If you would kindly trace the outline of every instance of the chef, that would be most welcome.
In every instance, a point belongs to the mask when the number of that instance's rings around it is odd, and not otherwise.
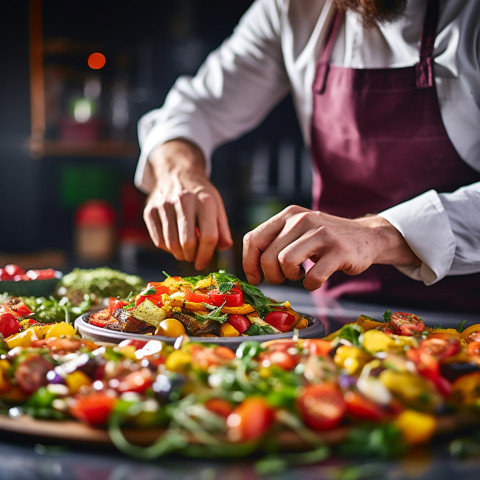
[[[209,180],[211,154],[217,146],[254,128],[282,98],[291,92],[306,145],[310,148],[314,169],[312,210],[292,205],[244,236],[243,265],[247,280],[257,284],[263,276],[271,283],[303,279],[304,288],[337,298],[414,304],[418,306],[479,312],[480,272],[480,1],[470,0],[257,0],[250,7],[231,36],[210,55],[193,78],[180,77],[171,89],[163,106],[144,115],[138,124],[141,153],[135,177],[136,186],[149,194],[143,216],[154,244],[181,260],[192,261],[197,269],[207,268],[215,249],[230,248],[232,241],[222,198]]]

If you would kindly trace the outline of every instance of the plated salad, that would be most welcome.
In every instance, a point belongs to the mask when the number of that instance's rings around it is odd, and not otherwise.
[[[323,339],[282,339],[261,343],[246,340],[235,352],[223,346],[184,340],[172,346],[155,339],[127,340],[118,345],[100,345],[75,335],[51,336],[39,332],[21,344],[15,335],[0,342],[0,406],[5,416],[0,428],[13,430],[24,417],[63,422],[68,428],[56,428],[56,432],[73,431],[75,423],[94,432],[103,432],[111,443],[128,455],[151,459],[173,452],[191,456],[235,457],[289,451],[301,452],[305,461],[317,462],[329,457],[331,450],[350,455],[397,455],[414,446],[430,442],[435,435],[478,425],[480,421],[480,324],[458,329],[428,328],[416,314],[386,312],[382,321],[363,316]],[[287,461],[288,455],[281,454],[277,461]],[[131,432],[139,432],[133,443]]]
[[[278,302],[267,297],[256,287],[241,280],[236,276],[222,271],[203,276],[186,277],[168,276],[165,280],[157,282],[149,282],[140,292],[133,293],[126,298],[111,297],[107,308],[91,314],[88,320],[91,325],[107,329],[131,333],[141,333],[177,337],[183,335],[196,337],[215,336],[224,337],[253,336],[291,332],[309,327],[309,320],[293,309],[288,301]]]

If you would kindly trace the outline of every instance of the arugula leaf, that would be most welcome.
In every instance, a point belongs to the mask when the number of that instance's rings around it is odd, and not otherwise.
[[[275,332],[274,331],[271,327],[267,326],[261,326],[257,324],[252,324],[244,333],[247,335],[251,336],[256,335],[261,335],[272,334]]]
[[[342,328],[339,333],[338,338],[347,340],[355,346],[359,346],[360,342],[359,343],[359,338],[362,332],[362,330],[360,326],[356,324],[352,323],[353,324],[348,324],[343,327]]]
[[[207,314],[195,314],[195,317],[198,321],[203,322],[208,320],[212,320],[217,321],[221,323],[225,323],[228,319],[228,315],[226,314],[222,314],[221,311],[224,305],[223,303],[222,305],[218,307],[214,310]]]
[[[391,320],[392,312],[389,310],[388,310],[384,312],[383,316],[385,323],[390,324]]]
[[[390,458],[399,456],[406,451],[406,445],[400,430],[392,423],[388,423],[377,426],[373,428],[369,425],[354,427],[345,442],[340,448],[340,452],[345,455],[352,456]]]
[[[463,331],[465,323],[465,320],[464,320],[457,326],[456,330],[460,333]]]

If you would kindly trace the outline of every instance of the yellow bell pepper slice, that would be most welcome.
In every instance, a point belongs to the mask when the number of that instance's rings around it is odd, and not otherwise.
[[[235,337],[240,335],[240,334],[231,324],[227,323],[223,323],[220,328],[220,337]]]
[[[408,409],[399,414],[399,416],[394,420],[394,424],[398,427],[407,443],[410,445],[416,445],[428,442],[435,432],[437,424],[436,418],[432,415]]]
[[[67,337],[75,336],[76,332],[75,328],[70,324],[65,322],[59,322],[49,328],[45,335],[45,338],[60,337],[64,336]]]

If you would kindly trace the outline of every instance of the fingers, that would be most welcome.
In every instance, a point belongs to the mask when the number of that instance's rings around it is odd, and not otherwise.
[[[166,250],[167,248],[164,240],[162,228],[160,218],[158,212],[155,208],[151,208],[147,201],[147,206],[145,207],[143,215],[146,226],[153,243],[157,247]]]
[[[261,279],[262,271],[268,282],[277,284],[283,282],[285,278],[298,279],[302,277],[301,262],[294,266],[289,263],[288,277],[285,274],[282,262],[289,262],[292,257],[283,251],[287,246],[292,244],[304,233],[306,225],[299,225],[295,228],[290,228],[291,218],[298,216],[303,217],[304,208],[294,207],[289,207],[255,229],[245,235],[243,243],[243,268],[248,281],[252,283],[258,283]],[[299,257],[301,252],[297,252]]]
[[[264,253],[270,246],[274,240],[284,227],[285,222],[278,214],[266,222],[244,236],[243,243],[242,263],[244,272],[249,283],[256,284],[260,282],[262,275],[262,269],[265,274],[265,269],[261,259],[265,259]],[[268,256],[268,260],[269,267],[273,269],[269,277],[273,279],[278,279],[282,276],[278,263],[275,259],[275,254],[270,250]],[[279,283],[285,279],[283,278],[275,283]]]
[[[155,245],[173,254],[176,259],[192,262],[197,270],[201,270],[207,267],[211,260],[216,248],[228,248],[232,246],[232,241],[226,213],[223,203],[219,194],[203,190],[198,193],[192,192],[182,192],[172,197],[174,200],[167,200],[160,194],[156,197],[149,198],[144,211],[144,218],[150,235]]]

